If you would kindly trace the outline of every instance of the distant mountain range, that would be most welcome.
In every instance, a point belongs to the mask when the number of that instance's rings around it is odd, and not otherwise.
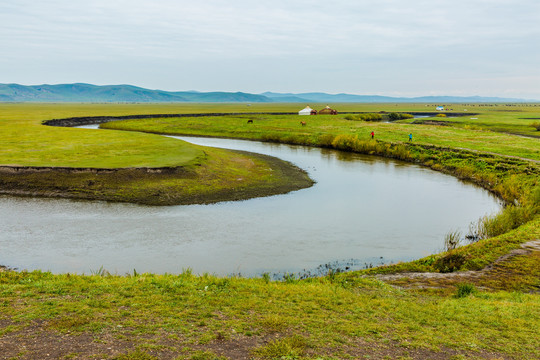
[[[314,93],[281,93],[267,92],[260,94],[254,94],[239,92],[213,92],[179,91],[175,92],[158,90],[152,90],[129,85],[112,85],[102,86],[80,83],[72,84],[46,85],[38,85],[28,86],[16,84],[0,84],[0,102],[97,102],[101,103],[162,102],[238,102],[253,103],[276,102],[312,103],[457,103],[526,102],[535,100],[509,98],[473,96],[469,97],[445,96],[429,96],[409,98],[401,97],[393,97],[374,95],[366,95]]]
[[[471,96],[464,97],[454,96],[429,96],[406,98],[408,97],[394,97],[375,95],[358,95],[341,93],[339,94],[315,93],[300,93],[296,94],[290,93],[278,93],[266,92],[261,94],[271,99],[275,102],[298,102],[341,103],[480,103],[503,102],[533,102],[536,100],[510,98]]]

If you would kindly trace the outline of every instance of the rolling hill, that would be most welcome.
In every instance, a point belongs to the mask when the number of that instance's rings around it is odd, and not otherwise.
[[[146,103],[161,102],[244,102],[248,103],[275,102],[314,103],[452,103],[467,103],[518,102],[535,101],[530,100],[494,97],[486,97],[474,96],[468,97],[446,96],[429,96],[408,98],[404,97],[392,97],[376,95],[332,94],[319,92],[303,93],[285,93],[265,92],[261,94],[254,94],[242,92],[224,92],[168,91],[147,89],[130,85],[109,85],[103,86],[81,83],[73,83],[75,84],[41,85],[0,84],[0,102],[70,102],[129,103],[142,102]]]

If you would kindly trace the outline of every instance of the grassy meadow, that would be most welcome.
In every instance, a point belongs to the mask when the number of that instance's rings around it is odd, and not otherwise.
[[[345,120],[345,115],[323,115],[311,116],[306,119],[306,126],[301,126],[298,115],[239,115],[223,117],[176,118],[116,121],[105,124],[101,127],[108,129],[132,130],[159,133],[189,135],[214,136],[284,142],[311,145],[317,145],[330,134],[355,136],[362,140],[369,140],[371,131],[375,132],[375,138],[383,142],[402,143],[408,142],[408,135],[412,132],[414,144],[435,145],[440,147],[463,148],[474,150],[521,157],[540,161],[540,149],[538,145],[538,138],[518,137],[505,132],[489,131],[478,126],[473,129],[467,123],[473,121],[467,116],[467,121],[461,117],[443,119],[452,125],[450,126],[420,125],[401,122],[397,123],[356,121]],[[534,136],[537,132],[532,126],[522,123],[520,125],[512,124],[512,129],[517,128]],[[253,124],[247,124],[248,119],[253,120]],[[505,122],[499,126],[507,126]]]
[[[0,104],[0,131],[2,138],[0,145],[0,166],[17,167],[40,167],[41,171],[13,172],[5,169],[1,171],[2,193],[20,195],[33,195],[128,202],[155,205],[164,205],[213,202],[227,200],[235,200],[281,193],[309,186],[313,183],[304,172],[281,161],[268,157],[197,146],[178,140],[143,133],[104,131],[45,126],[41,124],[45,120],[86,115],[127,115],[141,112],[178,111],[175,107],[148,106],[141,108],[136,105],[104,105],[64,104],[60,105],[40,104]],[[82,168],[90,171],[69,172],[57,168]],[[165,168],[159,172],[148,170],[154,168]],[[102,171],[108,169],[121,169],[113,171]]]
[[[536,329],[540,328],[540,243],[532,243],[540,239],[540,132],[532,126],[540,116],[539,104],[454,104],[447,107],[474,115],[400,120],[392,123],[345,120],[345,112],[434,112],[434,104],[336,104],[338,116],[303,116],[254,114],[192,118],[152,118],[151,114],[238,112],[292,112],[304,107],[295,104],[98,104],[0,104],[0,165],[89,167],[110,168],[181,166],[189,170],[207,167],[209,173],[234,174],[238,169],[229,162],[237,156],[139,132],[242,138],[332,148],[400,159],[441,171],[478,184],[501,197],[508,205],[499,215],[479,220],[472,232],[478,237],[469,244],[411,262],[347,273],[331,270],[326,277],[299,280],[293,274],[280,281],[271,281],[268,275],[253,279],[192,274],[187,268],[182,274],[142,274],[110,275],[104,268],[90,275],[56,274],[52,273],[0,270],[0,358],[5,359],[329,359],[540,359],[540,340]],[[132,131],[96,131],[42,126],[44,120],[77,116],[129,115],[148,114],[148,119],[109,122],[102,127]],[[256,169],[242,176],[249,180],[263,177]],[[269,160],[250,158],[264,169]],[[105,191],[113,176],[100,183],[101,191]],[[204,191],[194,183],[184,185],[199,193]],[[149,187],[148,179],[130,189]],[[409,276],[407,272],[426,272],[420,277]],[[310,106],[319,110],[327,104]],[[57,174],[46,181],[56,182]]]

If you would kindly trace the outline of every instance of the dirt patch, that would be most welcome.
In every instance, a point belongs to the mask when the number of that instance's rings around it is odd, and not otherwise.
[[[137,335],[126,329],[120,329],[116,332],[94,333],[62,333],[49,329],[46,321],[35,321],[31,325],[7,333],[0,337],[0,359],[40,360],[47,359],[108,359],[138,351],[152,356],[158,359],[171,360],[180,358],[190,359],[194,354],[205,352],[208,359],[212,358],[210,354],[236,360],[244,360],[253,359],[253,350],[285,335],[276,333],[258,336],[238,335],[228,339],[217,339],[205,344],[196,344],[177,333],[163,330],[151,335]],[[330,348],[306,348],[305,355],[309,357],[328,356],[338,359],[345,358],[394,359],[398,358],[447,360],[458,357],[482,359],[512,359],[512,357],[496,353],[464,351],[447,348],[436,350],[413,347],[394,341],[367,341],[360,338],[343,339],[344,344]],[[17,328],[17,323],[4,318],[0,323],[0,331],[12,327]]]
[[[404,288],[442,288],[453,287],[458,283],[468,282],[477,284],[486,289],[505,289],[504,283],[506,275],[507,280],[515,274],[519,276],[520,269],[511,269],[507,266],[515,257],[522,256],[529,256],[535,258],[540,258],[540,240],[535,240],[522,244],[520,249],[513,250],[509,253],[502,256],[490,265],[479,271],[466,271],[447,273],[409,273],[389,274],[375,275],[379,279]],[[540,272],[540,262],[534,270],[536,272]]]

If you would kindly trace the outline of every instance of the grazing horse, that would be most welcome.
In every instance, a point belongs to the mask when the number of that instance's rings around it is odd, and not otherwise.
[[[301,126],[306,126],[306,122],[304,121],[302,121],[300,122]]]
[[[253,120],[252,119],[248,119],[250,120],[247,120],[248,125],[249,124],[253,124]]]

